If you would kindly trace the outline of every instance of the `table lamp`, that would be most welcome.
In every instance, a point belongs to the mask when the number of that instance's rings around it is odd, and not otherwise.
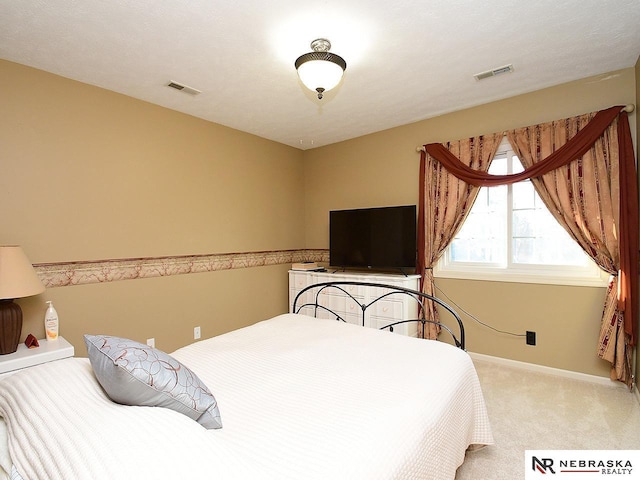
[[[14,299],[26,297],[42,293],[45,289],[38,277],[33,267],[20,246],[0,246],[0,355],[10,354],[17,350],[22,328],[22,311],[19,305],[13,302]]]

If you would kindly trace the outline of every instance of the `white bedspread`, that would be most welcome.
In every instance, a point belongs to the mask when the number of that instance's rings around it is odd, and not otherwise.
[[[163,408],[121,406],[110,402],[98,384],[86,359],[65,359],[29,369],[0,381],[0,415],[6,419],[9,432],[9,448],[14,466],[25,479],[222,479],[370,480],[381,479],[453,479],[468,446],[494,443],[476,373],[468,354],[445,343],[421,340],[343,323],[288,314],[180,349],[171,354],[195,371],[216,396],[224,425],[221,430],[207,430],[182,414]]]

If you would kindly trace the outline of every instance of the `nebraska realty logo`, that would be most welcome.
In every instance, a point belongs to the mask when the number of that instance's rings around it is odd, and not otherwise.
[[[526,450],[525,455],[525,480],[542,479],[586,479],[615,478],[640,479],[640,450]]]

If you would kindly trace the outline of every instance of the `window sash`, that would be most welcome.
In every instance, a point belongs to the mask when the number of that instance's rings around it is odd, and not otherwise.
[[[461,278],[493,281],[594,286],[606,286],[609,275],[601,269],[585,255],[588,261],[582,266],[555,264],[519,263],[514,261],[514,238],[536,238],[535,231],[529,236],[514,236],[514,212],[530,211],[535,216],[536,209],[514,208],[514,189],[525,182],[521,182],[512,186],[484,187],[493,189],[506,188],[506,211],[500,214],[506,216],[505,220],[494,238],[501,238],[503,246],[491,249],[498,253],[488,262],[452,260],[452,251],[455,246],[464,246],[462,242],[452,242],[434,268],[434,276],[444,278]],[[505,136],[488,172],[495,174],[516,173],[523,170],[520,162],[509,160],[516,156]],[[477,210],[476,205],[482,208],[482,212],[490,211],[489,191],[481,190],[472,209]],[[541,201],[533,188],[533,201],[534,207]],[[465,223],[470,221],[480,222],[477,214],[466,218]],[[478,202],[484,202],[488,208],[484,208]]]

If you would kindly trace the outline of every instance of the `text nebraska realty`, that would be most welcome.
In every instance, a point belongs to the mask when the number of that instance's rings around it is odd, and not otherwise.
[[[633,467],[630,460],[559,460],[560,470],[564,472],[580,470],[582,471],[587,470],[597,471],[602,474],[611,475],[630,475]]]

